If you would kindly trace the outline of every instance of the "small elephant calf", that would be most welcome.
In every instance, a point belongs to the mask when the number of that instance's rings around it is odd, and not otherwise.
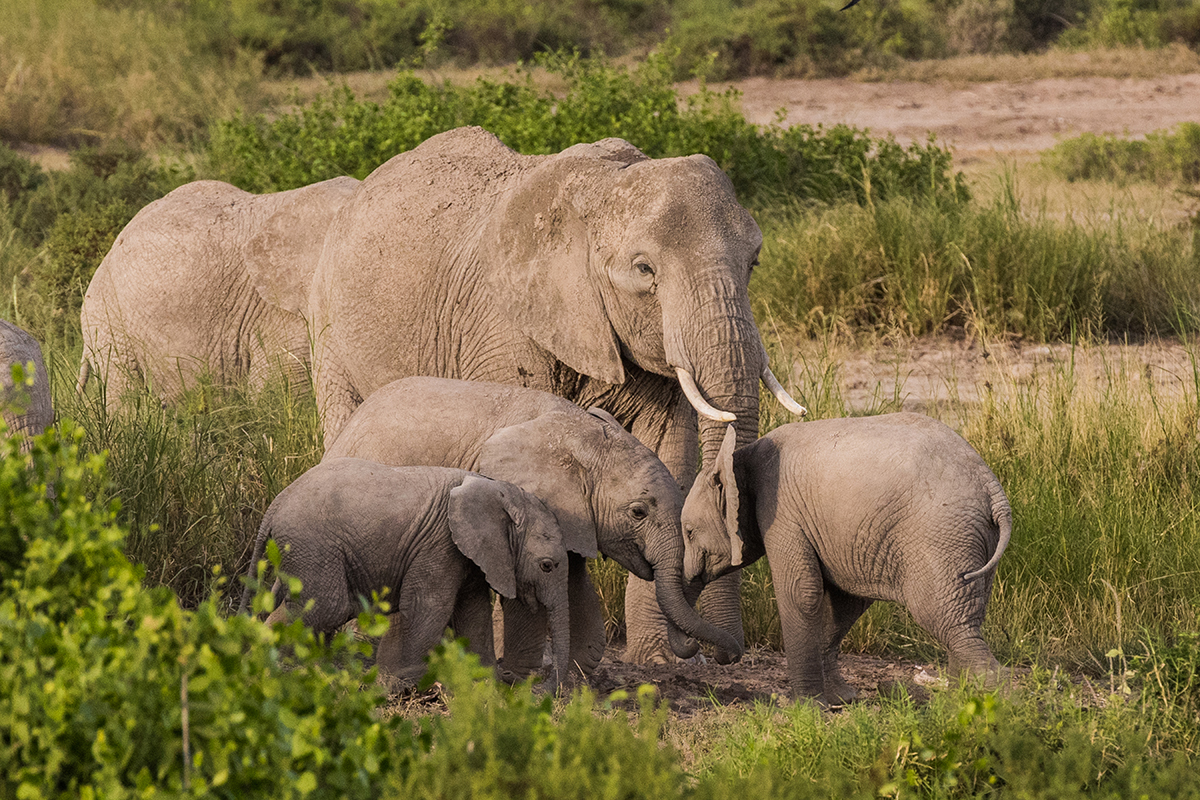
[[[448,625],[467,638],[484,663],[495,663],[489,585],[506,601],[516,600],[536,611],[542,605],[548,612],[554,659],[553,687],[568,670],[570,653],[567,555],[556,519],[538,498],[509,483],[492,480],[464,470],[434,467],[391,467],[360,459],[344,458],[321,462],[277,495],[264,517],[256,541],[249,575],[253,577],[268,540],[274,538],[282,553],[281,570],[303,582],[299,598],[290,598],[278,579],[272,588],[277,603],[267,622],[284,621],[312,599],[313,607],[303,613],[304,623],[320,634],[329,634],[359,614],[362,598],[389,587],[392,612],[389,628],[378,647],[377,662],[382,678],[397,690],[415,684],[424,672],[424,656],[436,645]],[[250,604],[250,585],[243,594],[242,611]]]
[[[850,628],[875,599],[903,603],[921,626],[948,648],[951,667],[997,678],[1002,671],[980,634],[996,566],[1011,537],[1012,510],[999,482],[977,453],[946,425],[920,414],[899,413],[866,418],[850,418],[787,424],[735,453],[732,426],[718,457],[697,479],[703,488],[689,497],[682,514],[686,541],[720,539],[739,531],[742,551],[731,554],[732,565],[748,565],[765,554],[769,562],[780,615],[792,694],[841,705],[857,696],[838,671],[839,646]],[[685,578],[705,568],[685,553]]]

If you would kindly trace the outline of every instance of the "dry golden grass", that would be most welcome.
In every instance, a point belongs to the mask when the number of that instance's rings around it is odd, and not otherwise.
[[[1165,74],[1182,74],[1200,72],[1200,54],[1180,44],[1174,44],[1158,49],[1132,48],[1104,49],[1079,52],[1056,50],[1035,54],[970,55],[938,60],[907,62],[890,69],[873,68],[859,72],[853,77],[865,81],[907,81],[967,83],[993,81],[1028,81],[1050,78],[1078,78],[1101,77],[1124,78],[1150,78]]]

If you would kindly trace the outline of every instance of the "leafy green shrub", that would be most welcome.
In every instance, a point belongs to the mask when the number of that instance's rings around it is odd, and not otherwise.
[[[1042,156],[1043,161],[1069,181],[1095,179],[1121,182],[1131,180],[1148,180],[1163,184],[1177,183],[1190,184],[1200,183],[1200,124],[1187,122],[1178,125],[1174,131],[1159,131],[1148,134],[1144,140],[1101,134],[1088,133],[1060,142]]]
[[[613,695],[601,705],[586,687],[557,712],[552,697],[535,698],[527,685],[511,688],[495,682],[490,668],[480,668],[477,656],[464,654],[461,644],[444,642],[431,656],[427,684],[436,679],[448,689],[448,713],[421,720],[421,736],[428,748],[392,789],[400,797],[475,798],[556,798],[650,798],[681,797],[686,785],[676,752],[658,742],[666,722],[666,707],[656,707],[653,691],[644,686],[636,695],[639,712],[633,721],[622,711],[612,711],[613,704],[627,699],[624,692]]]
[[[240,117],[218,124],[208,148],[208,173],[251,191],[278,191],[345,174],[362,178],[389,158],[412,148],[434,134],[462,125],[483,125],[516,151],[532,154],[557,152],[576,143],[614,136],[626,139],[653,157],[706,153],[728,172],[742,198],[787,196],[821,201],[881,199],[897,193],[939,197],[953,203],[967,199],[963,181],[952,173],[950,152],[933,144],[902,147],[891,139],[874,140],[864,132],[841,125],[826,131],[805,126],[760,128],[749,123],[736,108],[737,93],[704,90],[681,103],[672,80],[669,58],[659,53],[631,72],[594,59],[558,56],[543,61],[566,80],[567,89],[559,96],[535,88],[529,73],[523,81],[496,82],[480,79],[470,87],[430,86],[410,74],[401,74],[390,86],[390,96],[383,105],[357,100],[347,88],[335,89],[305,107],[268,121],[265,117]]]
[[[12,438],[0,439],[0,537],[6,565],[0,590],[0,794],[9,797],[131,797],[157,791],[210,796],[375,797],[381,780],[399,764],[397,725],[373,715],[380,696],[352,658],[347,669],[330,670],[311,634],[297,624],[271,630],[247,616],[224,619],[212,598],[192,612],[182,610],[169,590],[143,588],[140,573],[120,551],[125,532],[115,524],[116,505],[87,494],[105,483],[103,456],[81,457],[82,431],[66,425],[35,438],[29,466]],[[283,669],[282,649],[294,652],[289,669]]]

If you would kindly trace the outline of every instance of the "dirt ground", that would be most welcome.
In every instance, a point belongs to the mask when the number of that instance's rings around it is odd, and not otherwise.
[[[871,83],[848,80],[774,80],[762,78],[712,86],[718,89],[734,84],[742,93],[742,110],[750,121],[760,124],[772,123],[781,108],[785,113],[784,124],[832,125],[842,123],[868,129],[875,135],[893,133],[900,142],[924,141],[932,131],[941,142],[952,145],[959,159],[996,153],[1030,153],[1050,148],[1061,138],[1086,132],[1137,136],[1172,127],[1183,121],[1200,122],[1200,74],[1164,75],[1153,79],[1083,78],[1051,78],[1031,81],[958,84],[905,82]]]

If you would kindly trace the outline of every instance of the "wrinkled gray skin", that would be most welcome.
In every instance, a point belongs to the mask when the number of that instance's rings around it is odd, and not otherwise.
[[[159,396],[170,401],[205,372],[222,385],[246,376],[257,385],[282,367],[297,388],[307,389],[311,347],[305,318],[312,277],[334,212],[351,197],[360,182],[346,176],[295,190],[257,196],[220,181],[200,181],[187,184],[142,209],[124,229],[94,275],[83,300],[81,316],[84,348],[78,386],[82,392],[93,369],[103,376],[108,406],[114,407],[128,388],[149,384]]]
[[[268,539],[274,538],[282,553],[281,570],[302,580],[300,597],[291,599],[278,579],[273,588],[277,605],[267,622],[285,621],[312,600],[315,606],[303,614],[304,623],[320,634],[329,634],[360,613],[362,599],[389,587],[390,625],[376,650],[381,677],[393,689],[411,688],[425,672],[424,657],[439,641],[447,625],[466,638],[485,664],[495,664],[489,586],[509,604],[547,612],[554,649],[553,686],[568,675],[570,644],[567,592],[567,555],[556,520],[539,499],[513,485],[459,470],[430,467],[390,467],[359,459],[336,459],[316,465],[278,495],[267,511],[256,540],[249,576],[253,579]],[[242,598],[242,611],[250,605],[249,584]]]
[[[28,437],[38,435],[53,423],[54,413],[47,373],[38,342],[23,329],[5,320],[0,320],[0,403],[3,407],[3,418],[10,434],[20,434],[25,438],[21,446],[22,452],[28,452],[31,446]],[[12,376],[12,365],[19,364],[24,368],[33,363],[33,385],[14,391]],[[21,410],[19,414],[8,407],[10,403],[16,403]]]
[[[390,383],[371,394],[327,447],[325,460],[354,456],[393,465],[427,464],[467,469],[520,486],[540,498],[557,517],[570,558],[571,660],[586,676],[596,668],[605,649],[605,630],[599,600],[587,574],[585,558],[602,553],[644,580],[654,579],[658,603],[678,629],[732,650],[737,644],[730,635],[702,619],[685,599],[682,575],[684,549],[679,520],[684,498],[674,478],[658,458],[603,410],[586,411],[563,398],[535,390],[498,384],[416,376]],[[545,625],[523,617],[523,608],[504,615],[504,668],[518,678],[540,665]],[[672,628],[671,646],[683,658],[694,654],[696,646]]]
[[[745,565],[767,555],[779,609],[792,693],[828,704],[846,703],[857,694],[841,676],[837,662],[840,644],[848,630],[875,599],[904,604],[917,622],[948,649],[951,668],[996,678],[1003,672],[980,634],[996,566],[1011,537],[1011,509],[999,482],[977,453],[946,425],[919,414],[901,413],[865,418],[835,419],[785,425],[736,453],[723,449],[718,469],[703,471],[696,481],[709,489],[688,499],[682,521],[693,537],[725,538],[729,521],[735,519],[743,541]],[[686,553],[685,576],[728,567],[708,564]]]
[[[746,287],[763,238],[749,213],[737,203],[731,183],[712,160],[703,156],[651,160],[626,142],[614,139],[575,146],[555,156],[521,156],[479,127],[445,132],[388,161],[366,179],[332,224],[313,283],[311,298],[315,386],[327,441],[333,439],[362,400],[396,378],[425,375],[517,385],[550,392],[580,405],[604,408],[662,459],[685,491],[692,485],[697,461],[697,418],[681,391],[675,368],[688,370],[711,405],[735,415],[739,442],[746,445],[757,436],[760,379],[767,359],[752,313]],[[743,638],[737,592],[737,573],[705,591],[705,613],[740,643],[736,652],[717,652],[721,662],[735,658]],[[637,661],[667,656],[666,626],[660,615],[654,624],[630,626],[626,658]],[[653,588],[631,577],[626,612],[634,621],[654,618],[635,609],[655,606]],[[716,455],[725,424],[701,419],[698,438],[706,460]]]

